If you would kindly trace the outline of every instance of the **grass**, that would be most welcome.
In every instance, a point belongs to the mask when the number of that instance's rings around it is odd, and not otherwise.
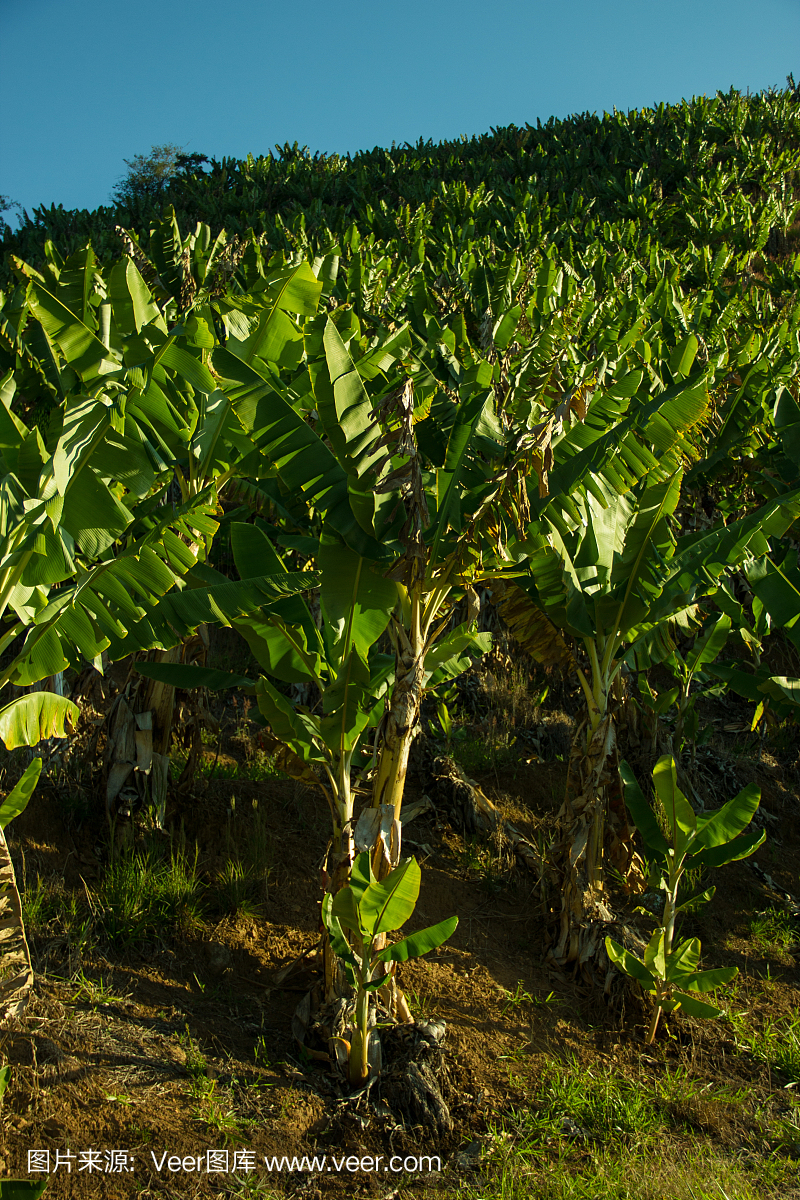
[[[771,1020],[762,1024],[754,1024],[747,1012],[733,1013],[730,1018],[733,1025],[737,1046],[768,1066],[769,1070],[780,1074],[790,1085],[800,1084],[800,1012],[793,1010],[792,1014],[780,1020]]]
[[[202,885],[197,873],[197,856],[191,861],[183,851],[171,851],[169,857],[162,856],[155,841],[143,851],[126,854],[110,864],[95,895],[96,917],[98,925],[109,942],[116,947],[126,947],[169,929],[173,932],[196,924],[201,915],[200,893]]]
[[[641,1144],[664,1126],[664,1120],[653,1094],[639,1085],[620,1077],[580,1068],[573,1062],[565,1067],[559,1063],[550,1063],[543,1076],[534,1122],[551,1132],[567,1130],[570,1135],[578,1128],[582,1139],[596,1142],[623,1141],[632,1147]]]
[[[228,1097],[222,1092],[217,1092],[217,1080],[212,1077],[206,1058],[192,1038],[187,1026],[185,1034],[180,1040],[185,1047],[186,1057],[186,1068],[190,1078],[189,1087],[190,1096],[196,1101],[195,1118],[221,1135],[226,1145],[237,1143],[242,1140],[240,1124],[233,1109],[227,1106]]]
[[[208,752],[198,757],[195,774],[207,780],[218,779],[232,781],[263,782],[276,779],[287,779],[286,775],[275,766],[274,758],[261,749],[257,749],[243,761],[222,759]],[[173,782],[179,779],[188,759],[187,752],[173,752],[170,761],[170,771]]]
[[[486,672],[482,680],[487,712],[478,732],[474,729],[471,719],[463,720],[455,716],[459,690],[454,686],[438,696],[438,715],[432,725],[434,737],[445,737],[447,753],[451,754],[468,775],[479,775],[491,771],[495,773],[516,767],[519,758],[515,730],[530,728],[540,720],[541,706],[548,693],[547,686],[538,685],[531,679],[529,669],[516,663],[500,670]]]
[[[491,771],[497,772],[511,767],[517,763],[518,754],[514,744],[515,739],[506,728],[501,734],[496,726],[496,718],[492,717],[488,730],[483,730],[476,736],[457,741],[453,748],[453,756],[468,776],[481,774]]]
[[[784,910],[772,908],[753,915],[749,927],[751,935],[760,948],[767,950],[773,949],[786,950],[800,940],[800,931],[798,931],[797,920]]]
[[[511,1153],[491,1180],[478,1186],[467,1183],[458,1187],[452,1200],[550,1200],[764,1200],[764,1196],[780,1197],[780,1190],[763,1191],[764,1178],[750,1179],[744,1168],[707,1148],[682,1152],[675,1147],[674,1156],[656,1151],[619,1158],[612,1153],[593,1154],[574,1174],[559,1162],[558,1170],[532,1167],[524,1157]]]
[[[261,907],[256,897],[260,889],[259,882],[251,866],[236,859],[228,859],[221,870],[217,874],[215,881],[215,888],[220,906],[225,912],[246,917],[258,917],[261,913]]]
[[[240,819],[233,798],[225,838],[225,862],[211,880],[201,878],[197,849],[188,854],[182,834],[176,847],[157,834],[144,837],[136,849],[126,851],[108,864],[92,891],[84,884],[84,893],[67,889],[62,878],[37,876],[22,890],[23,921],[32,937],[63,939],[72,955],[81,953],[92,943],[124,950],[151,939],[180,934],[201,925],[206,911],[252,917],[260,916],[274,875],[274,851],[265,820],[254,799],[251,819]]]
[[[274,849],[266,824],[265,816],[256,799],[252,799],[252,819],[244,822],[239,818],[235,797],[231,797],[229,817],[225,834],[226,858],[224,866],[217,874],[215,882],[218,903],[222,910],[234,915],[257,916],[261,913],[261,907],[268,897],[269,887],[274,874]]]
[[[791,1120],[753,1116],[754,1095],[749,1089],[715,1090],[683,1071],[643,1073],[636,1079],[569,1060],[548,1063],[526,1107],[492,1125],[479,1166],[479,1182],[461,1179],[451,1194],[455,1200],[634,1200],[759,1200],[787,1196],[796,1183],[797,1165],[786,1154],[800,1154],[797,1102],[790,1098]],[[737,1111],[745,1138],[750,1130],[757,1154],[743,1155],[744,1146],[728,1150],[696,1132],[716,1104]],[[781,1153],[763,1157],[764,1138],[781,1148]]]
[[[92,937],[93,919],[87,907],[75,893],[66,889],[62,878],[43,878],[37,874],[35,884],[24,889],[21,895],[23,921],[28,934],[35,937],[52,936],[63,938],[70,952],[79,956]]]
[[[108,982],[102,975],[97,979],[92,979],[86,976],[82,969],[70,982],[77,985],[77,989],[71,999],[73,1003],[82,1000],[87,1001],[95,1011],[100,1005],[125,1003],[127,999],[114,993]]]
[[[263,1180],[254,1175],[241,1176],[233,1176],[233,1189],[229,1193],[233,1200],[279,1200],[278,1194]]]

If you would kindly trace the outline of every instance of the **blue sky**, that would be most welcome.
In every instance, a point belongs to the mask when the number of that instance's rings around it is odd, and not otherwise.
[[[277,143],[298,141],[315,151],[344,152],[430,138],[436,140],[583,111],[625,110],[736,86],[744,91],[783,85],[790,70],[800,78],[800,1],[791,0],[673,0],[655,3],[638,0],[396,0],[278,3],[273,0],[43,0],[0,0],[0,43],[4,48],[0,87],[0,191],[30,210],[39,203],[91,208],[105,202],[124,169],[124,160],[167,141],[214,157],[266,153]]]

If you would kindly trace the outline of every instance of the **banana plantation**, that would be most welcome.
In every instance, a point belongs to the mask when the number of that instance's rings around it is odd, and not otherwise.
[[[457,1200],[799,1196],[800,951],[800,92],[787,90],[494,130],[483,137],[330,158],[286,145],[263,159],[183,160],[161,195],[84,213],[41,208],[4,236],[0,299],[0,775],[2,1196],[446,1196]]]

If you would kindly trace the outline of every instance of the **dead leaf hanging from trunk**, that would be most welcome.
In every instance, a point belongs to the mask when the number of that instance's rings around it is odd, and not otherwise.
[[[21,901],[16,882],[14,870],[4,833],[0,828],[0,1022],[19,1016],[27,1004],[34,977],[24,928]]]

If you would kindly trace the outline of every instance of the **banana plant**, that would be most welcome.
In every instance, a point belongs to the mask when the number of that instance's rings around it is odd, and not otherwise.
[[[731,629],[731,618],[723,612],[711,618],[702,634],[697,638],[693,647],[684,657],[676,647],[663,661],[677,682],[675,693],[676,718],[673,740],[675,754],[680,758],[686,739],[691,743],[693,762],[698,741],[698,718],[696,708],[696,695],[691,694],[692,683],[703,676],[703,669],[716,660],[727,642]]]
[[[663,481],[648,480],[626,496],[609,497],[604,508],[589,491],[574,501],[582,519],[572,531],[552,525],[530,557],[530,575],[518,584],[529,599],[513,594],[500,606],[518,642],[537,659],[576,670],[585,698],[585,713],[573,735],[565,800],[552,859],[562,884],[560,929],[553,956],[560,964],[579,958],[590,912],[607,914],[605,866],[608,862],[624,875],[636,869],[631,832],[620,793],[616,763],[615,690],[626,649],[646,628],[654,603],[660,598],[667,578],[664,568],[676,549],[670,519],[679,501],[681,472],[678,468]],[[584,648],[586,666],[579,665],[569,640]]]
[[[800,680],[795,676],[778,675],[760,655],[767,633],[773,638],[783,637],[795,648],[800,647],[800,574],[797,564],[797,551],[793,547],[782,553],[780,540],[773,538],[774,550],[767,541],[754,549],[754,555],[745,566],[744,575],[752,591],[753,629],[746,621],[742,622],[746,631],[745,644],[755,649],[753,663],[738,659],[709,666],[710,673],[726,682],[733,690],[756,705],[753,730],[768,712],[780,720],[792,719],[796,722],[800,716]]]
[[[712,887],[679,905],[678,892],[688,871],[722,866],[752,855],[765,840],[765,832],[748,829],[760,803],[760,790],[752,783],[721,808],[699,819],[677,784],[675,759],[667,755],[660,758],[652,772],[656,793],[670,833],[667,837],[626,762],[620,766],[625,784],[625,800],[643,840],[646,856],[665,899],[661,918],[641,959],[608,936],[605,943],[609,958],[653,996],[654,1009],[645,1044],[654,1042],[661,1012],[680,1010],[697,1017],[716,1017],[721,1011],[714,1005],[698,997],[734,979],[739,969],[735,967],[698,971],[701,948],[696,936],[675,945],[676,920],[680,911],[710,901],[716,889]]]
[[[403,860],[382,879],[375,877],[369,851],[364,851],[354,861],[349,884],[334,895],[329,893],[323,902],[322,915],[334,949],[355,992],[353,1028],[349,1039],[342,1041],[347,1063],[348,1080],[352,1086],[363,1086],[375,1069],[375,1056],[370,1053],[373,1024],[370,1020],[370,998],[392,979],[394,964],[418,957],[440,946],[452,935],[458,924],[458,917],[454,916],[390,944],[385,944],[386,934],[401,927],[413,914],[420,888],[421,874],[419,866],[413,858]]]
[[[505,606],[511,629],[524,648],[540,661],[576,670],[586,701],[585,713],[575,732],[564,804],[552,860],[562,889],[559,933],[550,954],[559,964],[587,958],[586,946],[596,938],[588,918],[610,919],[604,875],[608,862],[622,874],[632,870],[640,878],[620,788],[615,746],[613,690],[627,655],[633,664],[639,647],[661,661],[674,649],[669,624],[691,612],[699,599],[715,592],[720,575],[764,550],[769,536],[781,536],[800,513],[800,494],[788,493],[745,517],[701,534],[676,538],[669,521],[680,497],[680,468],[661,483],[647,478],[628,496],[607,499],[604,509],[590,491],[574,501],[581,517],[570,530],[559,513],[530,556],[530,577],[518,581],[529,602],[516,591]],[[573,646],[585,648],[585,666],[579,664]],[[721,618],[720,636],[727,627],[727,618]],[[705,652],[700,646],[696,668]]]
[[[315,312],[323,286],[308,264],[265,263],[252,238],[239,257],[227,255],[224,234],[212,246],[207,226],[183,240],[172,212],[151,231],[149,259],[130,235],[124,239],[129,252],[108,271],[101,270],[90,247],[84,247],[63,264],[53,255],[44,276],[18,261],[15,268],[26,283],[26,321],[16,341],[18,356],[48,365],[52,393],[64,398],[56,412],[62,431],[56,458],[58,486],[85,501],[79,520],[91,510],[118,538],[133,514],[157,508],[156,497],[176,483],[184,512],[196,508],[241,475],[268,473],[257,446],[242,426],[209,366],[213,349],[225,343],[246,361],[260,363],[263,371],[295,366],[302,355],[303,321]],[[131,700],[132,718],[152,740],[152,759],[147,777],[150,798],[163,815],[175,689],[153,679]],[[237,265],[258,289],[257,303],[242,299],[235,311],[226,298]],[[187,537],[189,567],[206,553],[205,538]],[[128,753],[109,767],[117,783],[124,775]],[[93,453],[92,470],[83,471],[84,459]],[[182,657],[180,646],[165,653],[171,658]],[[107,798],[113,804],[116,783]]]
[[[365,740],[382,718],[384,695],[392,683],[394,658],[377,647],[397,603],[398,585],[372,570],[372,564],[345,545],[333,532],[324,529],[313,560],[319,571],[290,574],[265,532],[255,524],[231,523],[231,542],[235,564],[245,583],[256,571],[276,582],[303,579],[308,586],[319,582],[319,625],[307,603],[297,594],[254,609],[251,598],[240,600],[245,612],[234,613],[229,605],[241,586],[226,581],[208,589],[220,619],[223,609],[231,625],[242,634],[264,673],[255,681],[197,667],[183,667],[165,663],[139,663],[141,674],[167,684],[185,687],[206,686],[212,689],[245,685],[256,697],[259,711],[278,750],[278,763],[285,771],[322,791],[331,815],[331,839],[325,865],[324,887],[333,894],[348,882],[355,851],[356,826],[354,812],[358,782],[352,778],[356,769],[364,775],[369,764]],[[329,940],[325,939],[323,957],[327,995],[337,989],[337,974]],[[280,684],[311,688],[311,704],[294,704],[280,688]],[[398,839],[399,829],[385,822],[384,837]]]
[[[434,653],[434,643],[445,634],[444,612],[452,592],[471,588],[472,577],[480,577],[476,523],[491,524],[490,503],[503,490],[491,467],[479,465],[477,449],[498,456],[492,391],[474,381],[467,385],[464,402],[444,401],[435,417],[415,406],[413,384],[388,385],[385,373],[407,344],[397,335],[354,360],[335,323],[329,319],[319,327],[317,342],[321,355],[310,364],[320,428],[317,433],[272,380],[228,352],[214,354],[214,363],[239,415],[277,471],[282,486],[316,510],[350,550],[393,584],[395,597],[387,621],[395,652],[394,681],[382,730],[372,804],[399,814],[410,744],[415,733],[423,691],[468,666],[468,653],[488,650],[489,637],[470,632],[470,623],[448,635]],[[423,475],[414,424],[425,422],[436,466]]]
[[[21,633],[28,631],[22,648],[0,674],[0,687],[10,683],[27,687],[78,662],[95,660],[132,623],[141,619],[149,606],[177,584],[183,574],[204,555],[217,528],[212,495],[202,493],[181,509],[161,505],[149,495],[155,474],[147,465],[135,437],[115,427],[116,410],[107,397],[76,397],[64,405],[59,438],[49,453],[37,428],[29,429],[13,411],[14,379],[9,374],[0,390],[0,441],[0,615],[7,623],[0,645],[6,647]],[[76,708],[64,697],[43,691],[16,698],[2,710],[9,748],[30,735],[34,744],[46,736],[63,735],[65,722],[74,722]]]

